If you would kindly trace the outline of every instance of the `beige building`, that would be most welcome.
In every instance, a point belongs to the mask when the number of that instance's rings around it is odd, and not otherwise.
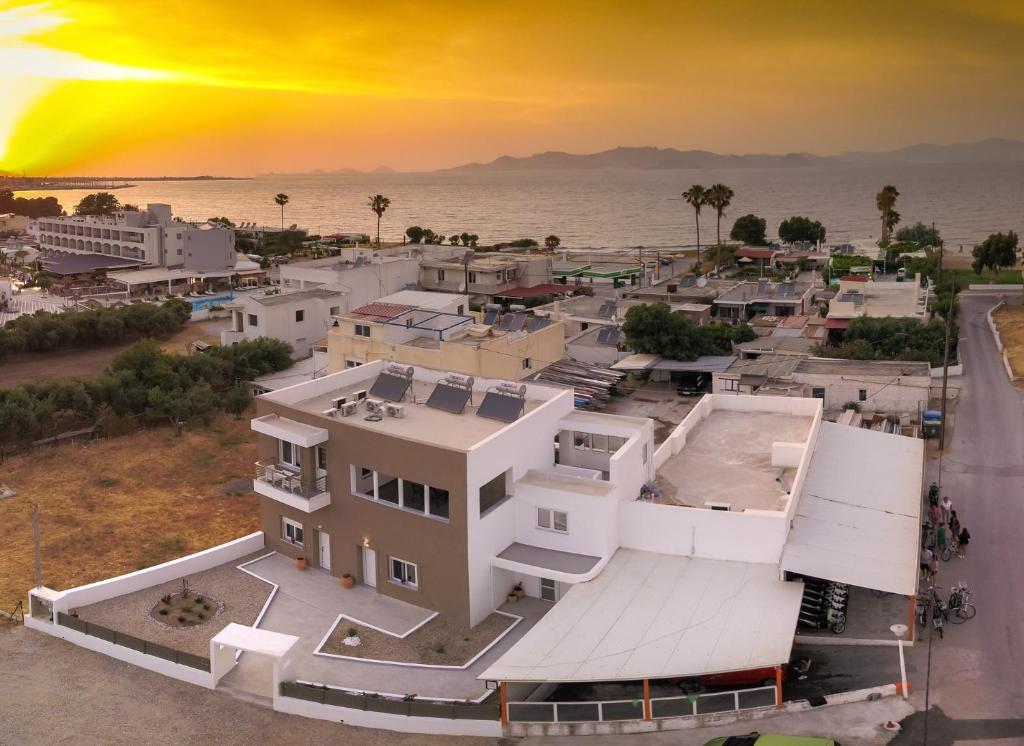
[[[22,216],[11,213],[0,214],[0,231],[7,232],[17,232],[22,233],[27,232],[31,219],[26,216]]]
[[[471,296],[483,296],[492,297],[519,287],[530,287],[550,282],[552,261],[549,255],[504,254],[500,253],[477,253],[467,250],[465,255],[450,258],[430,257],[424,256],[420,262],[419,285],[427,290],[465,293]]]
[[[500,314],[491,310],[481,319],[467,313],[468,301],[466,295],[404,291],[355,309],[340,316],[328,333],[328,370],[336,372],[378,360],[383,360],[486,378],[521,380],[564,357],[564,331],[561,323],[521,313]]]

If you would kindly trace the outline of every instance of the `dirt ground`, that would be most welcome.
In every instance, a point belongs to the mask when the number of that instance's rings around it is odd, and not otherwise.
[[[285,746],[324,743],[369,746],[458,746],[495,743],[495,739],[393,733],[286,715],[138,668],[23,627],[7,628],[0,624],[0,670],[3,730],[0,741],[5,744],[74,743],[78,746],[123,746],[170,742],[235,746],[267,743]]]
[[[1024,307],[1003,305],[992,314],[1002,342],[1007,351],[1010,363],[1015,375],[1024,375]]]
[[[39,503],[41,514],[43,584],[56,589],[64,589],[129,572],[232,540],[259,529],[258,499],[251,489],[252,466],[256,457],[255,437],[246,418],[236,420],[225,414],[208,429],[195,425],[176,438],[173,428],[160,428],[115,438],[53,448],[42,448],[6,459],[0,469],[0,482],[17,491],[14,497],[0,500],[0,521],[4,539],[0,546],[0,608],[11,609],[33,584],[33,538],[30,503]]]
[[[492,614],[471,630],[460,627],[439,616],[405,638],[399,638],[342,620],[332,632],[322,651],[332,654],[379,660],[440,665],[464,665],[512,625],[515,620],[501,614]],[[345,646],[343,641],[354,628],[362,643],[357,646]]]
[[[66,377],[90,378],[100,375],[108,366],[115,356],[123,350],[127,344],[80,350],[73,349],[42,353],[14,355],[0,363],[0,388],[9,388],[19,383],[31,380],[49,380]],[[219,329],[224,325],[223,321],[214,320],[187,324],[182,330],[161,344],[161,348],[169,352],[186,353],[192,341],[200,339],[211,344],[219,344]]]

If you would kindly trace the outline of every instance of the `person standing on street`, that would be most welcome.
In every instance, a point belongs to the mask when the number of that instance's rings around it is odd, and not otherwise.
[[[936,537],[936,548],[934,554],[941,556],[946,546],[948,538],[948,531],[946,522],[941,522],[937,530]]]
[[[944,496],[940,505],[942,513],[942,520],[948,524],[950,521],[953,508],[953,504],[948,496]]]
[[[963,527],[959,535],[959,545],[958,556],[961,558],[966,558],[967,549],[971,536],[966,527]]]
[[[933,554],[931,550],[926,547],[923,547],[920,554],[920,564],[921,576],[923,580],[927,580],[930,572],[930,567]]]

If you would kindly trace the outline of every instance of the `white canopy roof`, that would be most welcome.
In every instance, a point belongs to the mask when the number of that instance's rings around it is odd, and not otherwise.
[[[798,573],[904,595],[912,595],[916,591],[924,451],[922,440],[826,422],[822,422],[805,484],[782,556],[782,569]]]
[[[324,428],[316,427],[282,417],[276,414],[270,414],[251,420],[251,428],[257,432],[307,448],[324,443],[328,438],[328,431]]]
[[[215,644],[228,646],[239,650],[281,657],[290,650],[293,645],[299,641],[298,637],[234,623],[230,623],[215,636],[211,642]]]
[[[540,621],[478,678],[491,680],[537,682],[606,681],[696,675],[773,666],[789,661],[804,584],[780,581],[777,565],[710,560],[620,549],[594,580],[576,584]]]

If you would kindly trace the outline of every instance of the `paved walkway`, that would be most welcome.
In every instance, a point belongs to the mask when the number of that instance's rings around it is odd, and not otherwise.
[[[476,699],[488,693],[485,684],[476,677],[526,633],[550,608],[552,604],[528,597],[501,609],[524,618],[505,637],[467,669],[443,669],[352,661],[313,654],[342,613],[396,632],[408,630],[434,613],[378,594],[368,588],[342,589],[337,579],[314,570],[299,571],[285,558],[276,554],[248,565],[245,569],[278,585],[278,590],[258,627],[300,637],[293,676],[297,679],[356,690],[402,695],[416,693],[419,697],[460,700]],[[243,655],[236,673],[227,682],[231,687],[264,696],[269,693],[269,676],[258,662],[245,660],[257,656]]]

